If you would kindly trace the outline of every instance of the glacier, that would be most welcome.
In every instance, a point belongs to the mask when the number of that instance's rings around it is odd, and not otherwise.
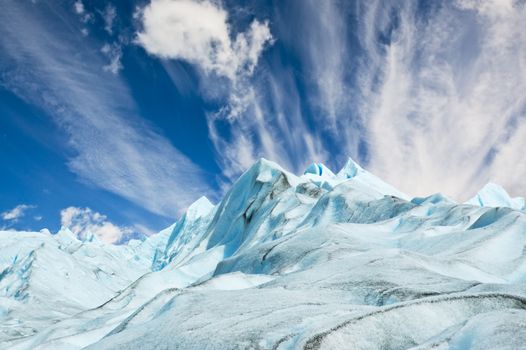
[[[424,197],[411,198],[366,170],[351,159],[336,174],[321,163],[312,163],[300,177],[262,158],[240,177],[216,206],[203,196],[189,207],[184,215],[171,226],[143,241],[132,240],[124,245],[108,245],[93,239],[80,240],[65,227],[55,234],[48,232],[0,232],[0,349],[455,349],[517,349],[526,347],[526,210],[523,198],[512,198],[500,186],[490,183],[466,203],[459,203],[439,193]]]

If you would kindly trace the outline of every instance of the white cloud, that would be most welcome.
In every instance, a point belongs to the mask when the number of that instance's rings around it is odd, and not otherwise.
[[[209,1],[185,0],[152,0],[150,4],[141,10],[137,15],[141,18],[143,28],[137,35],[137,42],[150,54],[167,59],[180,59],[193,64],[197,67],[207,76],[223,77],[228,79],[231,85],[229,103],[222,111],[225,116],[232,118],[239,116],[246,109],[250,102],[246,97],[247,80],[253,73],[262,52],[266,45],[273,40],[267,22],[261,23],[255,19],[245,32],[233,33],[228,23],[228,13],[217,4]]]
[[[47,12],[47,6],[35,11],[29,11],[25,2],[9,1],[0,13],[0,33],[4,39],[0,43],[2,54],[0,84],[26,101],[44,109],[67,136],[66,142],[72,152],[67,165],[82,181],[116,194],[154,213],[170,217],[180,214],[183,209],[204,193],[212,195],[202,170],[176,148],[171,142],[161,135],[144,119],[140,117],[125,83],[116,75],[102,71],[100,67],[105,64],[103,54],[96,49],[101,44],[92,38],[80,38],[71,31],[57,28],[61,21],[56,21],[54,26],[46,25],[55,12],[62,16],[60,7]],[[42,36],[51,40],[40,40]]]
[[[74,9],[76,13],[80,15],[83,14],[84,14],[85,10],[83,2],[80,0],[76,0],[74,4]]]
[[[181,59],[196,64],[206,72],[214,72],[220,75],[233,77],[236,69],[236,63],[232,60],[233,54],[227,22],[227,12],[209,1],[202,2],[190,0],[154,0],[142,10],[142,19],[143,31],[137,34],[137,40],[149,53],[164,58]]]
[[[21,205],[18,205],[12,209],[4,212],[0,214],[3,220],[6,221],[16,221],[24,216],[26,211],[30,209],[37,207],[33,205],[19,204]]]
[[[104,10],[102,14],[105,23],[105,27],[104,28],[107,33],[111,35],[113,34],[113,27],[114,21],[117,15],[116,7],[111,4],[108,4]]]
[[[125,236],[134,234],[134,229],[127,227],[121,227],[110,222],[106,216],[94,211],[89,208],[69,207],[60,211],[61,219],[61,224],[63,228],[67,228],[76,235],[80,239],[84,239],[88,238],[92,235],[95,235],[99,240],[109,244],[116,243],[122,240]]]
[[[227,12],[216,4],[208,1],[186,0],[154,0],[142,10],[142,18],[143,30],[137,34],[137,40],[149,53],[163,58],[180,59],[195,64],[206,73],[213,73],[235,80],[240,71],[251,73],[257,63],[260,53],[264,46],[271,38],[270,32],[267,24],[254,21],[246,33],[237,33],[235,40],[231,40],[232,33],[227,21]]]

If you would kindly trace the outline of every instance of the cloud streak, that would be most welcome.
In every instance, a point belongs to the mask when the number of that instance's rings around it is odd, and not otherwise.
[[[62,129],[67,136],[71,153],[68,164],[71,170],[78,175],[80,180],[121,196],[154,213],[170,217],[177,215],[198,196],[210,191],[201,170],[142,118],[137,113],[126,86],[118,76],[103,71],[104,57],[97,48],[100,44],[78,36],[75,30],[67,30],[74,24],[57,21],[50,22],[47,11],[34,11],[28,7],[40,5],[8,0],[0,14],[1,49],[3,53],[0,63],[3,72],[0,82],[3,86],[27,101],[44,109]],[[56,7],[55,13],[62,11]]]
[[[442,191],[459,199],[466,199],[489,180],[497,181],[515,194],[525,194],[526,186],[519,178],[525,175],[523,147],[525,123],[526,98],[523,93],[526,89],[526,35],[519,27],[526,19],[526,5],[520,2],[492,1],[459,1],[455,3],[431,7],[423,14],[418,12],[415,4],[408,2],[400,7],[387,7],[374,4],[365,9],[364,18],[382,19],[366,23],[361,36],[372,38],[384,35],[386,43],[365,47],[367,58],[361,68],[367,78],[362,81],[360,87],[364,97],[362,113],[365,117],[370,145],[370,168],[408,193],[423,194]]]

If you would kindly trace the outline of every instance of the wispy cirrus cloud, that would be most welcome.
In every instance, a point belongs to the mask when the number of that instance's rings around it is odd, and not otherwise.
[[[276,5],[274,39],[281,42],[298,57],[302,76],[295,73],[298,68],[274,61],[257,59],[259,69],[251,69],[242,86],[242,94],[230,87],[227,111],[238,105],[243,106],[234,118],[221,118],[221,113],[211,113],[208,122],[210,134],[225,176],[232,179],[260,156],[268,157],[295,171],[310,160],[321,160],[335,167],[349,154],[364,161],[371,170],[408,193],[420,195],[441,191],[458,199],[466,199],[489,180],[501,183],[512,193],[524,194],[525,159],[523,154],[525,126],[526,38],[521,26],[526,20],[525,3],[514,1],[490,1],[461,0],[426,4],[415,1],[402,2],[360,1],[352,5],[344,2],[302,2],[300,7]],[[154,16],[142,18],[145,27],[163,21],[163,28],[154,44],[141,41],[148,52],[162,57],[185,60],[208,72],[233,78],[236,64],[228,65],[232,44],[238,35],[228,24],[231,19],[225,9],[213,2],[153,0],[145,11],[161,10],[169,7],[206,8],[216,28],[209,28],[213,34],[202,35],[199,24],[182,24],[183,20],[160,21]],[[170,38],[198,35],[195,45],[179,39],[177,48]],[[161,50],[174,50],[178,53],[166,54]]]
[[[265,157],[275,161],[292,171],[301,172],[311,161],[329,158],[319,133],[308,125],[302,114],[301,99],[292,73],[283,67],[273,67],[272,74],[268,69],[247,87],[245,94],[250,102],[242,115],[237,118],[229,120],[221,119],[214,116],[209,117],[209,132],[218,154],[218,159],[222,165],[223,173],[227,179],[233,180],[259,157]],[[224,133],[220,133],[218,129],[222,129]],[[225,126],[229,132],[224,132]]]
[[[0,14],[1,51],[0,66],[3,73],[0,79],[0,84],[27,101],[44,109],[67,135],[67,143],[70,151],[68,166],[81,180],[121,196],[154,213],[170,217],[176,215],[197,197],[210,191],[201,169],[177,149],[164,137],[156,132],[152,126],[139,116],[126,86],[119,77],[103,70],[104,58],[98,49],[100,43],[76,36],[74,24],[62,22],[67,20],[67,16],[52,17],[63,10],[58,7],[49,12],[45,6],[36,11],[30,7],[41,5],[15,1],[6,1]]]
[[[289,31],[289,22],[284,17],[281,30],[285,35],[286,44],[294,48],[298,53],[305,76],[305,82],[309,92],[309,104],[315,112],[315,116],[322,127],[332,133],[332,137],[343,138],[343,132],[355,130],[347,124],[358,116],[351,115],[353,101],[350,80],[354,63],[355,55],[350,44],[348,23],[347,16],[350,16],[350,11],[340,3],[335,1],[318,1],[309,0],[303,1],[293,8],[297,18],[295,23],[299,30]],[[300,35],[303,40],[296,40]],[[341,128],[344,123],[346,128]]]
[[[526,22],[526,6],[523,2],[505,1],[458,1],[454,3],[443,3],[432,6],[423,13],[418,11],[416,3],[408,2],[398,6],[381,6],[376,1],[364,8],[364,17],[369,19],[362,28],[361,36],[369,39],[365,46],[365,58],[360,69],[364,74],[360,87],[362,92],[362,112],[365,117],[370,149],[370,167],[379,174],[409,193],[424,194],[441,191],[460,199],[465,199],[490,180],[500,183],[513,193],[525,194],[526,187],[520,178],[526,175],[524,151],[524,142],[526,99],[526,36],[520,24]],[[381,36],[385,37],[383,43],[370,41]]]

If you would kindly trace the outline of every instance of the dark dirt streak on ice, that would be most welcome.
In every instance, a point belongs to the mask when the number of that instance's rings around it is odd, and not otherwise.
[[[116,327],[106,335],[103,337],[107,337],[111,335],[119,333],[126,329],[127,325],[135,318],[145,309],[150,305],[160,298],[166,295],[173,293],[180,292],[184,292],[178,288],[170,288],[165,290],[164,290],[157,294],[157,295],[141,306],[129,316]],[[174,295],[175,298],[178,295]]]
[[[303,350],[315,350],[320,349],[322,342],[328,335],[349,325],[369,317],[388,312],[405,307],[427,303],[431,304],[457,300],[468,299],[491,298],[512,299],[519,302],[522,309],[526,309],[526,298],[514,295],[501,293],[484,293],[486,294],[470,295],[457,295],[453,296],[449,295],[444,297],[434,297],[426,298],[405,302],[370,312],[364,315],[358,316],[342,323],[324,332],[316,334],[308,339],[304,346]]]

